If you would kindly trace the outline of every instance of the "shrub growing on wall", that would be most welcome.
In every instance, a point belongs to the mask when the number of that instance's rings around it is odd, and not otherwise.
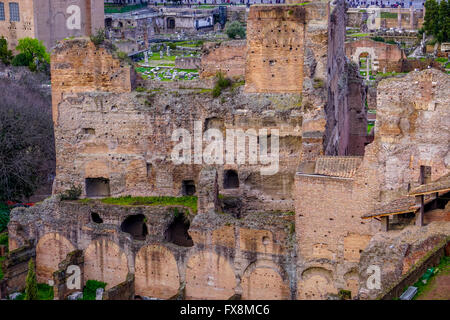
[[[12,51],[7,49],[9,48],[8,47],[7,40],[2,36],[0,39],[0,61],[2,61],[5,65],[9,65],[10,64],[13,57]]]
[[[239,21],[234,21],[226,25],[225,29],[225,33],[227,34],[229,38],[234,39],[238,38],[244,39],[246,35],[246,31]]]

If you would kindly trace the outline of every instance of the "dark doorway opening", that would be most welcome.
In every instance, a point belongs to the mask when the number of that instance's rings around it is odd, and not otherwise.
[[[431,166],[420,166],[420,170],[419,183],[422,184],[426,184],[431,182],[431,177],[432,173]]]
[[[167,21],[167,28],[170,29],[174,29],[175,27],[175,19],[173,18],[168,18]]]
[[[224,185],[223,183],[224,189],[235,189],[239,188],[239,180],[238,173],[234,170],[226,170],[224,176]]]
[[[146,225],[145,222],[146,219],[144,215],[140,214],[136,215],[130,216],[128,216],[121,225],[121,231],[128,233],[135,239],[140,240],[145,240],[145,238],[148,234],[148,230]]]
[[[85,180],[86,188],[86,193],[87,197],[91,198],[92,197],[109,197],[110,195],[110,186],[109,179],[103,178],[88,178]]]
[[[103,222],[103,220],[98,213],[92,212],[91,215],[91,219],[94,223],[98,224],[102,224]]]
[[[188,232],[190,225],[190,221],[186,218],[184,214],[176,211],[174,220],[169,227],[166,233],[166,240],[179,246],[186,247],[191,247],[194,245],[193,241]]]
[[[192,180],[184,180],[182,183],[182,195],[185,196],[191,196],[195,195],[196,191],[195,182]]]

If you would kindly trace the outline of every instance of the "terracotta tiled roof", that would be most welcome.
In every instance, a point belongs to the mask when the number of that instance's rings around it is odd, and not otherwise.
[[[394,200],[387,204],[381,206],[377,208],[372,212],[366,214],[361,217],[364,219],[376,217],[390,215],[401,214],[411,212],[415,212],[419,209],[419,205],[417,205],[415,197],[410,196],[407,196]],[[431,195],[426,195],[424,201],[424,205],[431,201],[435,200],[435,197]]]
[[[345,178],[349,178],[353,177],[356,171],[360,165],[362,161],[362,157],[358,157],[328,156],[324,156],[318,158],[316,162],[314,174],[321,175],[339,177]]]
[[[450,191],[450,174],[441,177],[435,181],[427,184],[421,185],[411,190],[409,194],[413,196],[417,195],[421,195],[433,193],[438,192]]]
[[[405,197],[394,200],[387,204],[381,206],[377,208],[372,212],[366,214],[361,217],[363,218],[369,218],[378,216],[395,214],[411,212],[415,212],[418,208],[416,205],[414,197]]]

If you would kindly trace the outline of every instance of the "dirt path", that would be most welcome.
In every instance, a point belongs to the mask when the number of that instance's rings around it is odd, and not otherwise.
[[[416,299],[419,300],[450,300],[450,273],[446,272],[445,274],[439,274],[434,277],[429,285],[426,291],[421,296]]]

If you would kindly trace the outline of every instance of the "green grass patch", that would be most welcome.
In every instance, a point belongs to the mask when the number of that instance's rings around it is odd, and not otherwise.
[[[83,204],[87,204],[91,202],[92,200],[93,199],[86,198],[84,199],[77,200],[79,201],[79,202]]]
[[[445,57],[439,57],[435,59],[435,61],[440,63],[443,64],[444,64],[449,60]]]
[[[101,288],[105,289],[107,284],[106,283],[94,280],[88,280],[86,283],[86,285],[83,291],[83,300],[96,300],[96,290],[100,288]]]
[[[350,35],[352,36],[350,37],[366,37],[372,35],[369,33],[355,33]]]
[[[415,296],[413,300],[415,300],[428,292],[433,288],[432,283],[434,278],[439,275],[445,275],[450,273],[450,256],[443,256],[440,261],[440,262],[438,266],[434,268],[434,271],[431,277],[427,279],[426,284],[422,281],[425,275],[420,279],[412,286],[414,286],[418,288],[417,294]]]
[[[386,73],[377,73],[377,76],[385,78],[386,77],[392,77],[394,76],[408,74],[406,73],[402,73],[392,72],[388,72]]]
[[[397,19],[398,15],[397,13],[387,12],[381,12],[380,17],[383,19]]]
[[[197,92],[200,93],[212,93],[213,89],[201,89]]]
[[[299,3],[291,4],[289,5],[298,6],[303,6],[308,4],[311,2],[302,2],[304,3]]]
[[[194,196],[174,197],[138,197],[124,196],[126,197],[112,198],[106,198],[101,200],[102,203],[114,205],[137,206],[141,205],[152,206],[172,206],[177,205],[186,207],[191,208],[194,213],[198,212],[197,211],[197,202],[198,198]]]
[[[139,4],[135,5],[123,6],[111,5],[105,4],[105,8],[104,11],[106,14],[113,13],[124,13],[144,8],[148,5],[144,4]]]
[[[54,300],[54,294],[53,287],[48,285],[49,284],[38,283],[37,286],[37,291],[38,289],[37,296],[37,300],[42,300],[40,301],[49,300]],[[14,300],[25,300],[25,293],[23,292]]]
[[[43,284],[39,283],[41,284],[37,284],[38,292],[38,300],[53,300],[54,298],[54,294],[53,287],[52,287],[47,284]]]
[[[374,124],[368,124],[367,132],[369,135],[371,131],[374,126]]]

